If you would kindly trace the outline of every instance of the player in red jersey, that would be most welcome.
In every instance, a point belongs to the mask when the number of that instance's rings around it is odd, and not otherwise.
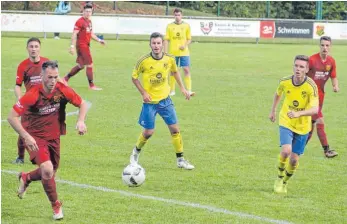
[[[329,78],[331,79],[334,92],[338,92],[339,88],[338,81],[336,73],[336,64],[334,58],[329,55],[330,50],[331,46],[331,38],[327,36],[322,36],[320,39],[320,52],[311,56],[309,60],[309,71],[307,75],[314,80],[318,88],[319,96],[319,110],[318,114],[312,117],[312,129],[309,135],[308,141],[312,137],[312,133],[316,124],[317,129],[317,133],[324,151],[325,156],[328,158],[332,158],[338,155],[338,153],[330,148],[325,131],[324,122],[322,111],[324,99],[325,94],[324,87],[326,83]]]
[[[85,101],[69,87],[57,81],[58,77],[58,64],[54,61],[47,61],[42,64],[42,84],[31,88],[13,107],[8,117],[8,121],[13,128],[24,140],[25,145],[30,155],[30,159],[33,164],[37,164],[39,168],[27,173],[23,172],[19,174],[19,180],[18,197],[22,199],[26,192],[27,188],[32,181],[41,181],[44,189],[52,206],[53,212],[53,219],[57,220],[63,218],[62,205],[58,199],[55,180],[55,174],[58,168],[60,159],[60,135],[66,134],[65,117],[65,107],[68,102],[79,108],[79,115],[76,127],[81,135],[85,134],[87,130],[86,126],[84,122],[87,111],[87,105]],[[24,128],[19,119],[24,113],[28,118],[28,125]]]
[[[92,38],[98,42],[104,45],[105,41],[99,38],[93,33],[91,17],[93,8],[92,4],[86,4],[84,7],[83,16],[76,21],[73,32],[71,40],[70,53],[73,55],[77,49],[77,65],[71,69],[71,70],[64,78],[67,83],[71,77],[75,75],[86,66],[86,73],[88,80],[89,84],[89,88],[93,90],[103,90],[96,86],[93,82],[93,64],[92,57],[90,51],[90,39]]]

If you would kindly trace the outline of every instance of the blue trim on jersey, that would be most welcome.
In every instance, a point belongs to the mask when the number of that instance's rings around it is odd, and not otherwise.
[[[301,135],[296,133],[285,127],[281,126],[279,127],[280,137],[280,142],[281,146],[287,144],[293,145],[292,146],[292,152],[296,153],[296,154],[300,155],[304,153],[304,151],[308,137],[309,134]]]
[[[175,109],[172,101],[170,97],[166,97],[168,98],[162,100],[157,104],[155,104],[143,103],[142,109],[138,122],[143,128],[148,129],[154,129],[155,125],[155,120],[157,112],[163,119],[167,125],[172,125],[177,123],[177,117]]]
[[[178,56],[180,57],[175,57],[176,63],[177,66],[180,67],[186,67],[190,66],[190,56]]]

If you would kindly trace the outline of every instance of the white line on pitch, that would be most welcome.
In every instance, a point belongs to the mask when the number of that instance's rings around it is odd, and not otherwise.
[[[91,189],[99,191],[107,192],[111,192],[120,194],[124,196],[132,197],[150,200],[163,202],[171,204],[179,205],[189,207],[197,208],[207,210],[211,212],[227,214],[241,218],[263,221],[270,223],[283,224],[290,224],[290,221],[272,219],[268,218],[240,212],[231,211],[226,209],[212,206],[195,203],[180,201],[173,199],[169,199],[151,196],[142,195],[129,192],[121,190],[112,189],[101,186],[94,186],[86,184],[81,184],[70,181],[60,179],[55,181],[56,182],[85,189]],[[2,170],[2,172],[12,174],[18,174],[18,171]]]
[[[78,109],[77,111],[71,112],[66,113],[66,116],[78,115],[79,111]],[[85,101],[87,105],[89,111],[90,107],[91,109],[92,103],[88,101]],[[2,122],[7,122],[7,120],[5,119],[3,120],[0,121]]]

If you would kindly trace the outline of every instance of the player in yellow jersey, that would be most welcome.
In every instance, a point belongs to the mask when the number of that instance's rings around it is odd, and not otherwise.
[[[278,178],[275,182],[274,189],[275,193],[287,194],[287,182],[294,173],[298,166],[298,161],[301,154],[303,154],[306,143],[311,127],[311,116],[318,113],[318,91],[315,82],[310,78],[306,76],[309,68],[308,62],[309,58],[303,55],[297,55],[294,60],[294,68],[293,66],[294,75],[281,79],[274,97],[273,103],[269,117],[273,123],[276,119],[276,108],[280,101],[282,94],[285,96],[283,104],[279,116],[279,124],[280,142],[282,150],[279,156],[278,171]]]
[[[177,167],[189,170],[194,169],[194,166],[184,159],[183,154],[183,144],[177,120],[176,112],[172,101],[169,95],[170,89],[168,81],[171,72],[173,74],[182,92],[188,101],[190,99],[190,95],[183,85],[176,65],[174,56],[169,55],[163,52],[163,36],[159,33],[151,33],[150,40],[151,53],[148,54],[139,59],[132,73],[132,81],[142,95],[143,103],[142,110],[138,122],[144,129],[140,135],[130,157],[130,163],[137,163],[142,148],[153,134],[154,132],[156,114],[160,115],[168,126],[170,131],[173,145],[175,149],[177,160]],[[142,85],[139,80],[139,76],[142,76]]]
[[[188,47],[191,42],[191,33],[189,24],[185,23],[182,19],[182,10],[177,8],[174,11],[175,21],[167,25],[166,33],[165,37],[164,46],[164,51],[169,53],[175,56],[177,66],[182,67],[184,71],[185,76],[184,77],[184,82],[187,89],[190,95],[192,96],[195,94],[192,90],[191,78],[190,69],[190,56]],[[170,76],[170,90],[171,90],[170,94],[171,96],[175,95],[175,80],[174,76]]]

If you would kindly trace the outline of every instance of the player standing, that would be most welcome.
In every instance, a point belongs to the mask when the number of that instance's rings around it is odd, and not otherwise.
[[[305,75],[308,71],[308,64],[309,58],[303,55],[299,55],[294,58],[293,76],[288,77],[281,79],[274,97],[273,103],[269,117],[273,123],[276,119],[276,109],[281,99],[282,94],[285,96],[283,105],[279,115],[279,122],[280,142],[282,150],[279,156],[278,171],[278,179],[275,181],[274,190],[277,193],[287,194],[287,182],[297,169],[300,155],[304,153],[306,143],[311,127],[311,116],[318,113],[318,92],[317,87],[313,80]]]
[[[333,158],[339,154],[329,146],[325,130],[325,125],[322,112],[325,94],[324,88],[325,84],[329,78],[331,79],[334,92],[338,92],[339,88],[338,81],[336,73],[336,64],[334,58],[329,55],[330,50],[331,46],[331,38],[327,36],[322,36],[320,39],[320,52],[311,56],[309,60],[309,71],[307,75],[314,80],[317,85],[318,89],[319,97],[319,111],[317,115],[312,116],[312,129],[309,135],[308,142],[312,136],[313,131],[316,124],[317,130],[317,134],[318,136],[324,151],[324,155],[328,158]]]
[[[76,21],[73,32],[71,40],[71,44],[69,52],[73,55],[77,49],[77,60],[76,58],[77,65],[71,69],[71,70],[64,78],[67,83],[70,78],[77,74],[81,70],[86,66],[86,74],[88,79],[89,85],[90,90],[101,90],[103,89],[98,87],[94,84],[93,75],[93,63],[91,54],[90,49],[90,42],[91,38],[92,38],[103,45],[105,44],[105,41],[99,38],[93,33],[92,24],[91,18],[93,10],[93,6],[90,4],[85,4],[82,17]]]
[[[65,117],[65,107],[68,102],[79,108],[79,115],[76,127],[81,135],[85,134],[87,129],[84,122],[87,111],[87,104],[70,88],[61,83],[57,83],[58,75],[58,64],[54,61],[47,61],[42,64],[42,84],[31,88],[13,107],[8,117],[8,122],[24,141],[26,147],[30,155],[30,159],[33,164],[37,164],[39,168],[27,173],[23,172],[19,174],[19,180],[18,197],[22,199],[26,192],[27,188],[32,181],[41,181],[44,189],[52,206],[53,212],[53,219],[57,220],[63,218],[62,205],[58,198],[55,180],[55,174],[58,168],[60,159],[60,135],[66,134]],[[23,127],[19,119],[24,113],[28,118],[28,123],[26,127]]]
[[[17,69],[16,84],[14,90],[15,95],[18,102],[22,95],[21,89],[23,82],[25,86],[26,92],[30,90],[33,86],[39,85],[42,83],[41,78],[41,68],[43,63],[49,59],[40,56],[41,43],[39,38],[33,37],[27,40],[27,44],[28,58],[24,60],[19,64]],[[12,163],[22,164],[24,163],[25,149],[23,141],[19,136],[17,141],[18,151],[18,157]],[[22,114],[21,121],[23,127],[26,127],[28,122],[26,114]]]
[[[175,109],[172,101],[169,96],[170,88],[168,82],[170,72],[173,74],[182,92],[189,101],[190,95],[183,85],[175,62],[175,58],[163,52],[163,36],[159,33],[151,33],[150,40],[151,53],[148,54],[139,59],[134,69],[132,76],[132,81],[142,96],[143,100],[143,105],[139,120],[139,124],[144,128],[138,139],[135,147],[130,158],[130,163],[137,163],[142,148],[153,134],[155,125],[155,118],[157,113],[163,118],[170,131],[173,145],[175,149],[177,160],[177,167],[189,170],[194,169],[194,166],[184,159],[183,154],[183,144],[178,123]],[[142,86],[138,79],[141,74],[142,78]]]
[[[190,70],[190,55],[188,46],[191,42],[191,33],[189,24],[185,23],[182,19],[182,10],[177,8],[174,11],[175,21],[167,26],[164,44],[164,50],[166,54],[169,48],[169,53],[175,56],[176,63],[178,67],[183,67],[184,73],[185,74],[184,78],[184,82],[187,89],[190,95],[192,96],[195,94],[192,90],[192,84]],[[175,77],[171,75],[170,80],[170,94],[171,96],[175,95]]]

